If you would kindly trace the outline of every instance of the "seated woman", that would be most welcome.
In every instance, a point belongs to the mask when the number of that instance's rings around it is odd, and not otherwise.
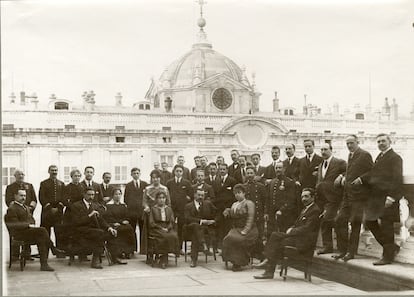
[[[127,206],[120,202],[122,195],[122,190],[118,188],[114,190],[112,196],[113,204],[105,204],[106,210],[103,214],[103,217],[110,226],[114,228],[117,232],[117,237],[111,237],[108,241],[108,249],[109,249],[113,259],[113,262],[119,264],[127,264],[126,262],[120,259],[123,256],[131,254],[135,248],[135,242],[134,231],[129,223],[128,218]]]
[[[258,230],[255,224],[254,216],[255,216],[255,203],[246,199],[245,196],[246,191],[245,186],[241,184],[234,185],[233,191],[237,200],[231,207],[224,210],[223,214],[225,218],[230,218],[232,221],[232,228],[223,240],[223,245],[222,253],[223,261],[228,261],[233,264],[232,271],[242,271],[241,267],[246,265],[249,263],[250,251],[253,248],[258,237]]]
[[[162,190],[155,195],[156,203],[150,210],[149,221],[149,235],[154,238],[157,249],[157,253],[161,254],[160,264],[163,269],[165,269],[167,265],[168,261],[168,253],[173,252],[177,255],[178,239],[177,233],[173,230],[174,216],[172,209],[166,205],[166,195]]]

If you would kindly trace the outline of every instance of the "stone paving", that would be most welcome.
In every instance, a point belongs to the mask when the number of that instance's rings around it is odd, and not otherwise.
[[[225,264],[218,258],[216,262],[211,256],[208,263],[204,263],[204,257],[200,255],[200,262],[197,268],[189,268],[189,262],[185,263],[183,257],[179,258],[177,267],[175,267],[173,257],[170,257],[168,269],[153,268],[144,262],[145,256],[138,255],[126,265],[107,266],[107,262],[104,260],[104,269],[98,270],[89,268],[90,262],[75,262],[72,266],[68,266],[68,259],[57,259],[52,257],[49,262],[56,272],[40,272],[38,260],[28,263],[24,271],[20,272],[18,263],[13,264],[12,269],[8,270],[5,263],[3,295],[33,296],[64,296],[143,295],[285,295],[291,294],[298,295],[335,295],[344,294],[348,295],[369,294],[367,293],[344,285],[314,277],[311,283],[304,281],[302,272],[292,269],[288,269],[288,278],[285,283],[277,274],[273,280],[254,280],[253,275],[260,273],[264,270],[258,270],[247,267],[241,272],[234,272],[225,269]]]

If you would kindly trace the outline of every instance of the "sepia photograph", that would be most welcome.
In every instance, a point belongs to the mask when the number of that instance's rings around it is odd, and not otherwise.
[[[1,102],[2,296],[117,296],[344,295],[414,295],[414,0],[15,0],[1,0]]]

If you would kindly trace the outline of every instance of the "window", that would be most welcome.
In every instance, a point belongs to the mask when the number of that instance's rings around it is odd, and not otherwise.
[[[213,128],[209,127],[205,127],[205,132],[213,132]]]
[[[355,119],[358,120],[364,120],[364,114],[362,113],[356,113],[355,115]]]
[[[291,133],[295,133],[298,131],[295,129],[290,129],[289,132]]]
[[[54,109],[57,110],[68,110],[69,108],[69,104],[65,102],[55,102]]]
[[[14,182],[15,181],[14,172],[16,168],[14,167],[3,167],[2,170],[2,185],[5,186],[10,184]]]
[[[5,187],[9,184],[14,182],[15,180],[14,175],[15,169],[21,167],[21,153],[19,152],[3,152],[2,159],[2,182],[3,192],[4,194]]]
[[[3,130],[14,130],[14,124],[3,124]]]
[[[80,151],[60,151],[59,154],[59,163],[57,164],[59,169],[58,171],[59,179],[63,180],[66,184],[67,183],[71,181],[70,172],[75,169],[79,169],[81,168],[82,160],[82,152]],[[81,170],[82,175],[83,175],[83,171]]]
[[[289,112],[286,108],[284,111],[284,115],[288,115]]]
[[[110,156],[111,168],[113,168],[113,178],[115,183],[126,183],[129,175],[128,174],[128,164],[131,164],[131,152],[127,151],[112,151],[111,153],[110,151]],[[134,166],[140,166],[140,164],[135,164],[134,162]]]
[[[292,109],[291,108],[289,111],[289,115],[292,115],[293,117],[294,113]]]
[[[68,166],[64,166],[63,169],[63,180],[66,184],[67,183],[71,182],[70,172],[75,169],[77,169],[77,167],[76,166],[72,167]]]
[[[145,110],[150,110],[150,105],[148,104],[145,105]]]
[[[171,143],[171,137],[162,137],[163,141],[163,143]]]
[[[125,128],[125,126],[115,126],[115,129],[118,130],[124,130]]]
[[[75,125],[65,125],[65,129],[75,129]]]
[[[125,137],[116,137],[116,142],[119,143],[124,143],[125,141]]]
[[[144,108],[144,104],[139,104],[139,110],[143,110]]]
[[[331,130],[324,130],[324,133],[327,134],[331,133]]]
[[[160,155],[160,163],[166,162],[170,168],[171,167],[174,165],[173,163],[174,157],[174,155]]]
[[[162,131],[171,131],[171,127],[162,127]]]
[[[125,181],[127,178],[127,166],[115,166],[114,169],[115,174],[114,176],[114,180],[117,181]]]

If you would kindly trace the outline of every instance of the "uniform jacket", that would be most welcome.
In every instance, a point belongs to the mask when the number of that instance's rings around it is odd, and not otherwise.
[[[335,179],[341,174],[345,175],[347,163],[344,160],[333,157],[332,158],[327,169],[326,175],[323,179],[322,174],[322,169],[323,163],[320,164],[318,171],[318,178],[316,187],[317,195],[317,200],[321,201],[338,202],[342,201],[343,189],[340,187],[335,187],[334,184]]]
[[[217,208],[209,201],[204,200],[201,205],[198,211],[197,210],[195,206],[194,201],[192,201],[186,204],[185,209],[184,215],[186,224],[196,223],[199,224],[201,219],[216,220],[217,222],[218,218],[218,215]]]
[[[368,185],[351,185],[352,182],[357,178],[363,175],[371,170],[373,165],[373,161],[371,155],[366,151],[360,148],[358,148],[353,154],[352,158],[348,158],[347,168],[345,178],[346,178],[345,187],[344,191],[345,191],[347,199],[352,200],[368,200],[370,193],[370,189]]]
[[[299,163],[300,163],[299,159],[295,156],[294,156],[291,163],[289,162],[289,158],[283,161],[283,165],[285,170],[284,175],[294,181],[298,181],[299,180],[300,168]]]
[[[32,184],[25,182],[20,183],[14,182],[6,187],[5,196],[6,204],[8,207],[13,200],[14,202],[14,194],[12,193],[16,193],[18,189],[22,189],[26,190],[26,196],[25,205],[29,206],[32,201],[33,201],[37,203],[36,193],[35,192]]]
[[[226,208],[231,206],[235,201],[235,197],[233,193],[233,188],[235,184],[236,186],[236,180],[229,175],[228,175],[223,185],[222,185],[220,176],[213,184],[213,188],[215,191],[215,196],[216,196],[213,202],[213,203],[219,210],[223,210]]]
[[[267,203],[268,199],[268,192],[265,186],[261,183],[256,181],[251,181],[253,182],[248,181],[244,185],[246,188],[246,196],[245,194],[246,199],[250,200],[255,203],[255,214],[256,222],[262,222],[265,212],[265,204]]]
[[[366,213],[366,220],[374,220],[380,217],[386,217],[394,221],[400,221],[399,212],[399,200],[402,196],[402,179],[403,181],[402,172],[403,174],[402,158],[392,149],[391,149],[385,153],[383,157],[378,156],[371,170],[361,176],[363,184],[371,186],[371,195],[367,202]],[[391,207],[385,208],[385,201],[387,196],[389,196],[396,200]]]
[[[297,213],[297,199],[295,193],[295,186],[294,181],[284,175],[280,178],[275,178],[270,182],[268,192],[269,190],[269,198],[266,204],[266,215],[267,213],[272,219],[277,211],[280,210],[283,215],[288,214]]]
[[[167,187],[169,191],[170,195],[172,209],[174,213],[177,217],[184,217],[184,210],[185,206],[189,201],[187,197],[193,197],[193,189],[191,183],[187,179],[181,178],[181,181],[177,184],[174,177],[167,182]]]
[[[310,187],[311,188],[315,188],[317,180],[317,176],[315,176],[311,173],[318,171],[320,163],[324,160],[322,157],[316,154],[314,154],[314,155],[311,162],[308,161],[307,156],[304,157],[299,160],[299,182],[301,183],[301,187],[304,188]]]
[[[64,194],[64,190],[65,184],[61,181],[56,179],[56,183],[50,178],[41,182],[39,190],[39,200],[42,206],[41,221],[41,226],[48,225],[52,225],[61,221],[63,216],[63,210],[65,201]],[[53,208],[58,208],[58,213],[52,213],[51,210]]]
[[[124,196],[124,201],[128,208],[129,217],[132,218],[136,218],[140,219],[142,217],[143,211],[143,193],[144,189],[149,185],[144,181],[140,180],[140,184],[139,187],[135,187],[135,185],[134,180],[126,184]]]

